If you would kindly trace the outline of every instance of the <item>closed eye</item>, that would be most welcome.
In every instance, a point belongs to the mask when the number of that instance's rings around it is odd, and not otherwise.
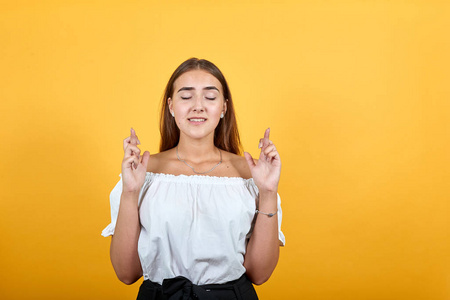
[[[208,100],[214,100],[217,98],[215,97],[204,97]]]
[[[190,96],[188,97],[181,97],[181,99],[186,100],[190,99],[192,97]]]

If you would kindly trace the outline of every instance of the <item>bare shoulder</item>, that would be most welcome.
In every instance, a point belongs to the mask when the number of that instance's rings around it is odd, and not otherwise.
[[[149,160],[147,167],[147,172],[160,173],[169,173],[171,172],[167,169],[170,169],[174,162],[173,155],[173,149],[171,149],[166,151],[154,154],[151,154]]]
[[[223,151],[223,161],[224,167],[223,165],[222,171],[226,174],[220,176],[235,177],[241,177],[245,179],[252,178],[251,173],[246,160],[245,157],[228,152]]]

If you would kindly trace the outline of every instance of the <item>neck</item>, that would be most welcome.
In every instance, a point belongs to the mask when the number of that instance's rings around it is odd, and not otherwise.
[[[203,140],[196,140],[184,138],[185,137],[181,136],[178,145],[178,151],[181,158],[187,161],[197,164],[204,162],[214,160],[212,161],[218,160],[219,155],[219,151],[214,144],[213,139]]]

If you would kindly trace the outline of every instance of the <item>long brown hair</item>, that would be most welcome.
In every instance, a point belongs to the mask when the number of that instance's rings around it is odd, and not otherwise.
[[[224,95],[224,100],[227,101],[227,110],[223,118],[219,122],[215,130],[214,139],[215,146],[223,150],[240,155],[242,148],[240,140],[232,98],[227,82],[223,74],[214,64],[207,60],[195,58],[190,58],[184,62],[174,71],[167,84],[162,101],[160,119],[160,132],[161,136],[160,147],[160,152],[168,150],[174,147],[178,144],[180,136],[180,132],[173,117],[171,115],[168,104],[168,98],[172,98],[174,91],[174,83],[178,77],[187,72],[193,70],[202,70],[209,73],[218,79],[222,86]]]

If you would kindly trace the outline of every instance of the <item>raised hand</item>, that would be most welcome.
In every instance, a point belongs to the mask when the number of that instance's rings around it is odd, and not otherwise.
[[[148,162],[150,155],[148,151],[145,151],[142,157],[140,155],[140,149],[136,146],[140,144],[135,132],[131,127],[131,132],[130,136],[123,140],[124,156],[122,163],[122,170],[123,192],[128,193],[139,193],[145,180],[146,171]]]
[[[273,142],[269,140],[270,131],[270,127],[265,131],[264,138],[260,139],[259,148],[261,148],[259,159],[255,164],[255,162],[250,154],[244,151],[244,155],[248,164],[254,181],[261,193],[262,192],[276,192],[278,188],[279,178],[280,180],[281,164],[280,157]]]

